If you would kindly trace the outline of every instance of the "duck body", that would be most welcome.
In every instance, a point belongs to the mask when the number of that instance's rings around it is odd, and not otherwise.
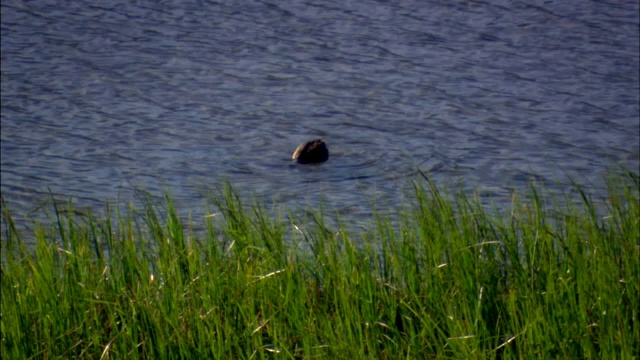
[[[328,149],[325,142],[321,139],[315,139],[304,143],[297,147],[292,156],[292,159],[297,161],[298,163],[303,164],[319,163],[327,161],[329,157]]]

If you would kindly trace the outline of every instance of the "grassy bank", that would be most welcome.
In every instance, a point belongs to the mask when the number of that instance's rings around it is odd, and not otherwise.
[[[543,200],[539,186],[514,195],[511,208],[501,211],[486,211],[478,199],[459,193],[442,193],[429,181],[415,185],[415,202],[394,222],[382,216],[371,219],[371,232],[350,235],[344,228],[327,228],[320,210],[313,215],[313,221],[302,221],[293,214],[273,215],[256,203],[245,206],[229,186],[214,197],[213,216],[191,221],[205,223],[206,233],[190,233],[191,224],[181,222],[169,197],[162,208],[147,204],[138,209],[98,216],[71,211],[68,206],[56,205],[52,211],[53,226],[40,226],[27,236],[36,239],[35,246],[26,246],[13,224],[9,208],[3,207],[1,278],[2,358],[153,358],[328,358],[335,359],[472,358],[639,358],[640,193],[637,174],[611,179],[607,201],[594,201],[577,186],[580,202],[567,199]]]

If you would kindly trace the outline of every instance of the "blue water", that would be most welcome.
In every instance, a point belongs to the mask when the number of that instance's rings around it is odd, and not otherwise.
[[[416,169],[428,171],[437,183],[450,186],[462,183],[489,198],[508,201],[511,191],[534,178],[561,192],[570,176],[603,192],[603,178],[612,166],[623,165],[638,169],[640,144],[639,7],[638,1],[524,2],[327,1],[237,2],[195,1],[148,2],[78,1],[2,1],[1,52],[1,194],[16,214],[27,214],[47,199],[48,190],[81,206],[103,209],[105,202],[128,202],[137,188],[159,195],[169,188],[182,212],[192,212],[196,218],[204,214],[204,192],[228,179],[245,194],[290,208],[315,207],[322,199],[327,207],[354,221],[367,220],[372,206],[390,210],[404,203],[409,180],[416,178]],[[316,166],[297,166],[289,158],[298,144],[316,137],[324,137],[332,155],[327,163]]]

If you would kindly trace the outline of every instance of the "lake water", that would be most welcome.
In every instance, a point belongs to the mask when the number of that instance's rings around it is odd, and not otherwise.
[[[366,219],[372,205],[388,210],[405,202],[405,191],[418,168],[429,172],[438,184],[463,184],[499,201],[508,197],[514,187],[524,187],[532,176],[560,190],[569,176],[603,190],[602,178],[611,167],[620,164],[638,169],[640,144],[639,5],[637,1],[283,1],[156,1],[2,1],[1,58],[1,192],[5,200],[17,214],[26,214],[47,198],[48,188],[80,206],[103,208],[105,201],[130,201],[133,189],[145,189],[156,195],[169,188],[182,212],[204,213],[203,191],[228,179],[244,193],[291,208],[317,206],[322,197],[327,206],[354,221]],[[314,137],[324,137],[332,154],[328,162],[314,166],[294,165],[289,157],[297,145]]]

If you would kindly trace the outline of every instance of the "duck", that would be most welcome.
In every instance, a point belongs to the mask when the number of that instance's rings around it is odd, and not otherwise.
[[[322,138],[311,140],[302,144],[297,147],[291,158],[301,164],[306,164],[319,163],[327,161],[329,157],[329,153],[326,144]]]

